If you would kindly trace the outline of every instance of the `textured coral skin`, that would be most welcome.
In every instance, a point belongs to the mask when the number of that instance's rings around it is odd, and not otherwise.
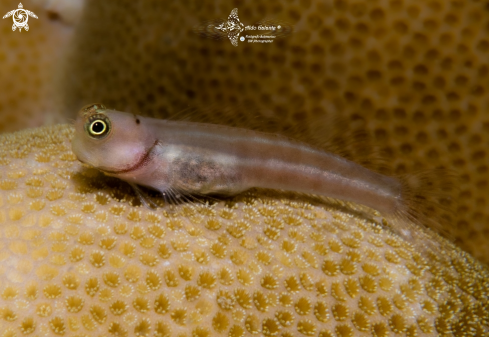
[[[291,126],[306,128],[309,138],[321,141],[324,135],[314,130],[315,126],[329,123],[332,115],[340,115],[348,121],[348,128],[339,142],[350,142],[349,131],[364,130],[384,152],[387,172],[398,174],[439,167],[455,170],[461,176],[457,198],[460,203],[452,205],[454,216],[450,230],[457,243],[483,261],[489,262],[488,163],[487,148],[489,124],[486,84],[489,68],[487,61],[489,16],[485,2],[432,0],[423,2],[410,0],[348,1],[344,0],[312,1],[235,1],[231,2],[175,1],[128,1],[108,2],[90,1],[76,40],[77,49],[69,73],[74,74],[66,84],[68,110],[74,112],[87,102],[102,101],[112,108],[154,116],[165,117],[189,106],[236,106],[244,127],[258,114],[271,115],[280,120],[283,133]],[[240,44],[235,48],[227,40],[217,41],[201,38],[192,31],[202,21],[227,18],[233,7],[239,8],[240,21],[248,25],[269,17],[289,23],[294,27],[294,33],[271,44]],[[236,123],[236,115],[221,113],[199,118],[227,124]],[[118,17],[108,22],[105,17]]]
[[[409,336],[453,335],[458,336],[481,336],[489,334],[489,270],[473,258],[444,240],[437,254],[416,247],[372,222],[305,199],[284,198],[277,195],[249,194],[212,204],[186,203],[176,206],[164,205],[153,211],[140,206],[124,183],[81,166],[69,148],[73,130],[68,124],[21,131],[0,136],[0,328],[5,336],[30,334],[40,336],[237,336],[388,336],[394,333]],[[434,233],[422,243],[440,240]]]

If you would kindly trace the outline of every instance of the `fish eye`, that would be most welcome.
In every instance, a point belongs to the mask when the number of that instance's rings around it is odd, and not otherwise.
[[[102,134],[107,130],[107,126],[105,122],[101,120],[97,120],[92,122],[89,128],[91,134],[93,135],[97,135],[97,136]]]
[[[100,139],[105,137],[109,134],[110,130],[110,123],[108,119],[104,116],[92,116],[86,124],[86,130],[89,136],[93,138]]]

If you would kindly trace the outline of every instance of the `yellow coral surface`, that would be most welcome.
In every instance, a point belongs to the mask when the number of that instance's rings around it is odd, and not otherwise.
[[[431,252],[424,241],[414,246],[372,222],[311,201],[273,196],[247,194],[223,201],[197,202],[161,206],[156,211],[141,207],[125,183],[81,166],[72,153],[70,145],[73,129],[66,124],[1,135],[0,140],[0,332],[3,336],[206,336],[328,336],[431,336],[435,335],[482,336],[489,334],[489,271],[468,255],[447,242],[438,251]]]
[[[277,118],[284,133],[292,126],[306,129],[309,138],[321,143],[325,136],[317,125],[329,125],[337,114],[348,120],[337,141],[341,144],[351,144],[351,131],[364,130],[383,151],[386,172],[401,174],[442,167],[454,170],[461,177],[452,224],[448,229],[462,247],[483,261],[489,262],[489,198],[488,159],[489,125],[487,85],[489,40],[488,36],[489,16],[487,4],[481,1],[407,0],[362,1],[358,0],[234,1],[98,1],[90,0],[75,41],[76,46],[66,82],[66,98],[73,116],[80,106],[99,100],[116,109],[163,118],[188,107],[236,106],[232,115],[210,109],[211,114],[200,118],[230,125],[240,117],[239,125],[246,126],[260,114]],[[240,21],[247,26],[270,18],[293,28],[293,32],[268,45],[242,42],[235,48],[226,37],[221,41],[203,38],[194,31],[206,31],[209,20],[225,21],[233,8],[237,8]],[[248,30],[240,35],[251,35]]]

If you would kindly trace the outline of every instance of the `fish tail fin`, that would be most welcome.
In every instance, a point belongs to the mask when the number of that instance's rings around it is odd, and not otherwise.
[[[402,175],[398,177],[401,183],[401,194],[398,201],[398,205],[393,215],[393,226],[402,236],[414,239],[419,236],[419,226],[427,228],[452,241],[454,240],[451,230],[456,200],[454,196],[457,189],[457,175],[452,171],[442,168],[437,169],[420,171],[418,173]],[[414,226],[406,226],[406,223],[414,224]]]

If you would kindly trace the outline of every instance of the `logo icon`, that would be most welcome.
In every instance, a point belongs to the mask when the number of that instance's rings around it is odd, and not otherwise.
[[[268,43],[273,43],[276,38],[280,38],[289,35],[293,30],[291,25],[283,21],[271,20],[262,20],[250,25],[246,25],[241,22],[238,16],[238,8],[234,8],[228,16],[227,21],[220,19],[221,20],[204,21],[198,26],[194,27],[194,32],[205,38],[209,38],[215,40],[225,40],[229,39],[232,45],[237,47],[239,41],[249,43],[259,43],[263,44]],[[244,32],[247,32],[242,35],[239,35]],[[252,35],[244,35],[246,34],[254,34]]]
[[[23,9],[23,5],[19,2],[18,8],[9,12],[3,16],[3,19],[12,16],[13,20],[12,31],[14,31],[18,28],[20,33],[22,28],[24,28],[27,32],[29,29],[29,27],[27,23],[28,21],[28,16],[30,16],[37,19],[38,18],[33,12]]]
[[[227,34],[231,42],[234,46],[238,46],[238,42],[239,34],[243,31],[245,26],[240,21],[238,17],[238,9],[234,8],[231,12],[228,18],[228,21],[221,24],[215,28]]]

